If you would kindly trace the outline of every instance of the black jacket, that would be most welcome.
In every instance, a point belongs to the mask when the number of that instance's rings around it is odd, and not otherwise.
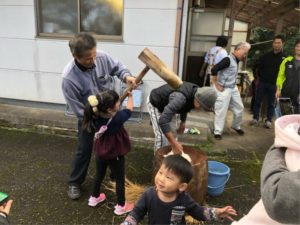
[[[293,61],[287,61],[285,64],[285,80],[282,87],[281,94],[282,97],[290,97],[293,103],[293,105],[297,105],[297,99],[300,92],[300,68],[299,66],[297,70],[296,67],[294,64],[295,59],[291,60]]]
[[[285,54],[282,52],[280,52],[276,54],[275,55],[273,51],[266,53],[260,58],[258,68],[258,75],[260,79],[260,81],[267,83],[276,85],[276,81],[280,65],[282,61],[285,57]]]
[[[168,84],[164,85],[152,90],[150,94],[150,100],[151,104],[155,107],[162,113],[165,107],[165,106],[169,104],[169,97],[171,93],[175,92],[179,92],[183,94],[185,96],[186,100],[185,104],[182,106],[181,110],[176,112],[176,113],[180,114],[189,112],[190,110],[194,108],[194,96],[197,90],[198,86],[198,85],[187,82],[184,82],[180,87],[179,89],[175,89],[173,88],[169,85]]]
[[[197,90],[198,86],[195,84],[184,82],[179,89],[174,89],[168,85],[164,85],[152,90],[149,98],[150,102],[161,114],[159,118],[158,124],[164,134],[172,130],[171,129],[170,123],[172,119],[175,114],[180,114],[180,120],[184,123],[187,117],[187,113],[194,108],[194,96]]]

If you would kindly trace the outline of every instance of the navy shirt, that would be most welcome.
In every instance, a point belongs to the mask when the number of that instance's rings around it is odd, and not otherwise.
[[[112,119],[108,125],[107,129],[104,134],[105,135],[112,135],[117,133],[123,125],[130,117],[132,112],[128,109],[125,109],[118,111],[116,114]],[[100,127],[107,124],[109,120],[110,119],[104,118],[99,118],[98,120],[97,118],[95,125],[96,131],[98,131]]]
[[[133,210],[129,215],[129,217],[133,217],[136,222],[140,222],[147,213],[148,215],[148,224],[185,224],[185,213],[189,214],[195,219],[200,221],[213,220],[209,216],[208,211],[212,209],[210,208],[203,207],[194,201],[188,193],[184,192],[179,193],[177,197],[174,201],[168,203],[161,201],[158,197],[156,192],[155,187],[149,187],[143,194],[139,200],[136,204]]]

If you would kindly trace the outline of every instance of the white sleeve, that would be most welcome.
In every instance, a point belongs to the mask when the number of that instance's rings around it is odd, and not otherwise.
[[[224,49],[222,49],[215,57],[215,64],[219,63],[224,57],[228,56],[228,54],[226,50]]]

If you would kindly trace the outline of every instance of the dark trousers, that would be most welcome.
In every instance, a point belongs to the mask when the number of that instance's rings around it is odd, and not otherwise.
[[[294,110],[294,114],[300,114],[300,99],[299,101],[298,97],[300,94],[300,93],[297,93],[298,95],[291,96],[292,106],[293,104]]]
[[[250,88],[252,96],[251,101],[250,110],[253,114],[254,111],[255,99],[256,92],[256,88],[257,78],[256,80],[254,79],[251,83],[251,90]]]
[[[265,95],[267,96],[267,105],[268,103],[267,112],[267,120],[271,122],[274,114],[275,105],[275,101],[276,85],[267,83],[260,81],[259,82],[256,91],[254,108],[253,117],[254,119],[259,120],[259,114],[262,102]]]
[[[124,156],[118,156],[120,157],[110,160],[106,160],[102,158],[98,157],[96,159],[96,174],[93,185],[92,194],[93,197],[98,197],[100,193],[100,187],[103,180],[105,176],[107,168],[108,167],[110,168],[111,172],[114,176],[116,181],[116,187],[117,201],[119,205],[123,206],[125,203],[125,160]]]
[[[294,105],[294,114],[300,114],[300,104],[296,104],[298,105]]]
[[[205,74],[203,78],[203,87],[206,86],[208,86],[209,88],[210,84],[210,80],[211,74]]]
[[[82,131],[82,121],[78,120],[78,132],[79,142],[77,150],[75,154],[72,166],[72,170],[71,175],[69,179],[69,185],[73,185],[79,187],[84,181],[85,180],[89,165],[91,157],[93,144],[94,132],[89,133],[85,131]]]

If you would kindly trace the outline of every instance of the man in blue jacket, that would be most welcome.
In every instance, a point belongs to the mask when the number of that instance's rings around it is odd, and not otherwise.
[[[73,161],[73,167],[69,181],[69,185],[68,196],[72,199],[78,199],[81,195],[81,185],[84,181],[87,173],[92,151],[94,133],[93,132],[87,137],[82,137],[82,122],[84,109],[88,96],[94,95],[98,92],[114,88],[114,81],[113,77],[116,76],[122,81],[130,85],[135,85],[135,79],[127,68],[118,61],[114,59],[103,51],[97,51],[96,46],[97,42],[93,36],[87,33],[80,33],[70,40],[69,45],[73,58],[65,67],[63,73],[62,90],[66,101],[78,119],[79,145]]]

